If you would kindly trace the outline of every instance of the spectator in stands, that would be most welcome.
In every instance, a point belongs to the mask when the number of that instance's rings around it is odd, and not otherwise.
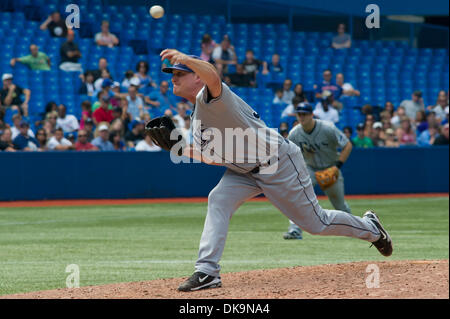
[[[364,135],[365,126],[364,123],[359,123],[357,126],[356,131],[357,129],[357,136],[353,138],[352,142],[355,147],[364,148],[369,148],[373,147],[373,143],[371,139],[368,137]]]
[[[39,143],[39,145],[38,150],[42,151],[46,151],[48,150],[47,143],[48,141],[47,134],[44,128],[40,128],[36,133],[36,138]]]
[[[113,83],[112,78],[110,73],[107,69],[103,69],[105,70],[102,70],[101,77],[97,79],[94,83],[95,92],[98,92],[106,88],[107,88],[108,92]],[[104,80],[109,80],[107,81]]]
[[[135,75],[139,80],[139,88],[152,87],[157,89],[157,85],[148,74],[149,70],[149,64],[145,61],[142,61],[142,60],[137,63],[136,68],[137,73]]]
[[[438,125],[439,123],[438,118],[437,120],[436,115],[433,111],[426,113],[427,128],[431,126]]]
[[[287,104],[291,104],[292,102],[292,100],[295,96],[295,94],[293,90],[292,89],[292,80],[288,78],[284,80],[283,87],[283,94],[282,101]]]
[[[81,114],[80,125],[80,129],[84,129],[85,125],[85,121],[89,118],[92,118],[92,105],[90,101],[88,100],[86,100],[81,103],[81,110],[82,110]]]
[[[285,108],[281,114],[281,118],[288,121],[286,118],[289,117],[296,117],[296,109],[299,104],[304,102],[301,97],[297,96],[294,96],[291,103]]]
[[[439,128],[437,124],[432,124],[434,125],[431,125],[418,136],[417,140],[417,144],[420,146],[429,146],[433,145],[436,139],[439,135]]]
[[[393,103],[389,101],[387,101],[384,106],[384,111],[386,111],[390,113],[390,114],[391,119],[394,115],[395,108],[394,107]]]
[[[212,54],[214,50],[218,45],[211,37],[211,36],[207,33],[203,35],[201,43],[201,53],[200,58],[205,61],[212,63],[214,63],[214,61],[212,57]]]
[[[191,127],[191,120],[190,116],[186,115],[184,118],[185,127],[181,128],[180,129],[185,139],[188,144],[192,144],[193,142],[193,135]]]
[[[85,95],[92,96],[95,94],[94,80],[94,76],[91,72],[87,72],[85,77],[83,78],[82,83],[82,84],[79,90],[79,94]]]
[[[271,61],[270,63],[264,62],[263,63],[263,69],[262,74],[274,73],[278,73],[283,72],[283,68],[281,64],[280,63],[280,55],[276,53],[272,55]]]
[[[19,114],[15,114],[12,116],[13,126],[11,127],[12,139],[13,140],[20,134],[21,128],[20,126],[23,121],[23,119],[21,115]],[[35,137],[34,133],[29,127],[27,134],[32,137]]]
[[[110,136],[109,138],[114,148],[114,150],[119,151],[125,151],[126,149],[126,147],[124,141],[123,142],[122,137],[118,131],[113,130],[110,132]]]
[[[214,58],[216,69],[217,67],[218,72],[221,77],[228,72],[228,65],[237,65],[237,59],[234,48],[231,43],[228,37],[224,37],[222,41],[220,46],[218,46],[213,50],[212,55],[213,60]]]
[[[411,120],[415,120],[417,111],[422,110],[424,110],[424,105],[421,91],[415,91],[412,95],[412,99],[410,100],[405,100],[401,102],[400,106],[404,107],[406,114]]]
[[[373,134],[373,126],[375,122],[375,119],[373,114],[367,114],[365,118],[365,123],[364,121],[365,127],[365,128],[364,132],[365,136],[371,137]]]
[[[128,103],[128,111],[131,116],[132,119],[139,118],[143,117],[143,113],[147,112],[144,107],[144,103],[143,99],[139,96],[137,94],[137,87],[133,85],[130,85],[128,89],[128,94],[126,98]]]
[[[14,67],[17,61],[26,65],[32,70],[46,70],[46,71],[50,70],[51,62],[49,57],[44,53],[39,51],[39,48],[35,44],[31,44],[29,48],[30,54],[22,57],[16,58],[12,58],[10,61],[11,66]]]
[[[399,147],[400,144],[399,143],[396,136],[394,131],[392,128],[388,128],[385,132],[386,139],[385,142],[385,147]]]
[[[139,87],[140,83],[140,81],[137,75],[131,70],[127,70],[125,73],[124,78],[121,84],[122,87],[126,89],[128,89],[130,85],[134,85],[138,87]]]
[[[279,89],[276,89],[274,98],[272,102],[274,104],[286,105],[286,104],[283,100],[283,92],[284,92],[282,88],[277,88]]]
[[[338,29],[337,30],[338,34],[337,35],[333,37],[331,45],[334,49],[350,48],[352,43],[351,42],[351,36],[345,32],[346,30],[346,25],[342,23],[338,25]]]
[[[332,100],[333,94],[329,91],[324,91],[320,97],[321,97],[320,101],[316,104],[313,114],[319,119],[329,121],[335,123],[339,122],[339,114],[337,110],[333,107],[332,106]]]
[[[88,135],[86,131],[87,130],[79,129],[77,137],[78,137],[78,141],[75,144],[75,150],[78,151],[97,151],[100,149],[99,148],[95,146],[88,141]]]
[[[370,137],[374,146],[378,147],[382,147],[385,146],[385,135],[383,131],[383,126],[381,122],[375,122],[372,127],[372,129]]]
[[[416,143],[416,135],[412,127],[410,118],[409,117],[405,115],[400,120],[401,127],[400,125],[396,132],[398,142],[399,141],[400,145],[415,145]]]
[[[77,45],[74,41],[75,34],[73,30],[69,28],[67,35],[67,41],[62,44],[60,48],[60,58],[61,56],[59,68],[64,71],[75,71],[82,72],[82,66],[79,60],[82,56],[80,51]]]
[[[256,82],[256,75],[260,70],[262,66],[263,62],[262,61],[255,58],[253,50],[248,49],[246,52],[245,59],[242,64],[245,73],[250,75],[252,76],[252,80]]]
[[[84,130],[86,131],[87,137],[87,141],[91,143],[95,136],[94,131],[94,122],[92,118],[87,118],[85,121]]]
[[[117,37],[109,31],[109,22],[105,20],[103,20],[101,26],[101,32],[100,32],[95,35],[95,41],[97,45],[102,46],[106,46],[110,48],[111,48],[118,45],[119,41]]]
[[[44,31],[45,30],[49,30],[51,36],[54,37],[66,37],[68,32],[68,29],[65,22],[61,17],[60,13],[57,11],[53,11],[47,18],[40,26],[40,29]]]
[[[109,101],[110,99],[107,93],[103,91],[99,93],[100,101],[100,107],[94,111],[93,116],[92,114],[93,120],[96,125],[101,122],[105,122],[109,123],[111,122],[113,118],[112,111],[109,107]]]
[[[294,88],[294,92],[295,96],[299,97],[301,100],[301,102],[308,102],[307,98],[306,97],[305,93],[303,89],[303,85],[301,83],[297,83]]]
[[[353,133],[353,130],[351,126],[347,126],[343,128],[343,132],[344,134],[353,145],[352,137]]]
[[[125,135],[125,140],[127,144],[128,147],[133,148],[136,146],[137,142],[144,139],[145,129],[145,123],[142,121],[138,121],[134,120],[132,123],[132,130],[127,132]]]
[[[400,127],[401,118],[405,116],[406,116],[406,112],[405,107],[401,106],[400,105],[394,113],[394,115],[391,120],[391,124],[396,128]]]
[[[67,115],[67,110],[65,105],[61,104],[58,107],[58,117],[56,123],[56,127],[62,129],[64,133],[69,133],[77,131],[80,127],[77,119],[74,115],[68,114]]]
[[[416,132],[417,136],[418,136],[424,131],[428,129],[428,126],[427,117],[424,110],[419,110],[416,114],[415,124]]]
[[[166,81],[161,81],[159,91],[152,92],[145,101],[154,107],[156,107],[161,114],[167,109],[171,109],[176,110],[176,100],[172,93],[169,90],[169,83]]]
[[[92,142],[93,145],[97,147],[100,151],[113,151],[115,150],[113,145],[109,140],[109,132],[108,123],[101,122],[98,126],[98,127],[97,131],[98,135]]]
[[[111,122],[110,128],[110,132],[116,132],[122,137],[124,137],[125,133],[125,125],[123,120],[118,116]]]
[[[354,88],[351,83],[347,82],[345,82],[343,73],[340,73],[336,74],[336,83],[342,90],[342,94],[346,96],[360,96],[360,91],[355,89]]]
[[[332,74],[331,70],[328,69],[323,72],[323,80],[321,83],[313,85],[316,92],[316,98],[320,99],[323,92],[326,91],[330,91],[333,95],[335,100],[339,99],[342,93],[342,88],[337,85],[332,79]]]
[[[47,114],[46,119],[43,125],[44,130],[45,129],[47,136],[48,139],[53,136],[53,134],[56,128],[56,124],[58,115],[57,111],[52,111],[48,113]]]
[[[26,121],[22,121],[19,126],[20,134],[16,136],[13,140],[13,143],[16,150],[27,151],[35,151],[37,150],[39,146],[39,142],[33,137],[28,134],[29,129],[29,125]]]
[[[19,111],[23,116],[28,116],[28,103],[32,92],[28,89],[23,88],[13,83],[13,74],[6,73],[2,75],[3,88],[0,92],[0,104],[4,109],[8,108]],[[21,97],[23,95],[26,97],[23,101]]]
[[[9,128],[5,128],[1,130],[0,131],[0,151],[7,151],[14,152],[15,150],[14,144],[13,144],[12,140],[12,136],[11,129]]]
[[[437,119],[438,117],[438,122],[442,121],[446,118],[445,109],[449,106],[447,92],[446,94],[445,90],[441,90],[438,95],[437,101],[435,106],[431,106],[431,105],[426,108],[428,109],[426,110],[435,112]]]
[[[83,82],[86,77],[88,73],[92,73],[93,77],[94,77],[93,82],[94,82],[102,76],[102,71],[106,69],[109,72],[107,59],[103,57],[101,57],[98,62],[98,69],[92,70],[88,70],[83,74],[80,75],[80,79],[81,78]]]
[[[153,142],[149,134],[146,134],[144,139],[138,142],[135,148],[137,152],[138,151],[145,151],[154,152],[161,151],[161,148],[153,143]]]
[[[62,128],[57,128],[54,133],[54,136],[49,139],[47,145],[48,149],[51,150],[66,151],[75,149],[74,148],[74,146],[68,139],[64,138],[64,132]]]
[[[440,135],[436,138],[433,144],[434,145],[449,145],[449,123],[447,123],[441,127],[441,131]]]
[[[173,120],[175,124],[178,128],[184,128],[185,126],[184,118],[188,115],[187,114],[186,112],[189,110],[189,106],[187,103],[181,102],[177,104],[177,114],[173,116]]]
[[[245,73],[244,65],[240,64],[236,64],[236,72],[234,73],[229,73],[224,76],[224,81],[228,86],[235,87],[256,87],[256,83],[252,75],[250,74]]]

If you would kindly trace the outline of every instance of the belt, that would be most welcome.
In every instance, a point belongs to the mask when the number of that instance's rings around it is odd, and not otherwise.
[[[257,166],[250,171],[250,173],[254,174],[258,174],[260,171],[260,167],[265,166],[270,166],[270,159],[267,163],[261,164]],[[289,140],[286,138],[284,138],[285,142],[289,144]],[[279,160],[280,160],[279,156],[278,159]]]

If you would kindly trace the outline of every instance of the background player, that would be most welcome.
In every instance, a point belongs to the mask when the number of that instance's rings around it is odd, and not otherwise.
[[[172,73],[173,93],[185,98],[195,105],[192,115],[193,121],[194,149],[190,146],[184,147],[183,154],[195,158],[195,150],[201,150],[201,156],[210,156],[208,145],[212,139],[220,138],[225,146],[225,129],[248,129],[270,134],[259,134],[256,141],[247,140],[246,152],[231,154],[232,161],[225,160],[219,164],[228,168],[216,187],[209,193],[207,214],[202,235],[194,274],[178,287],[179,291],[190,291],[221,286],[219,261],[224,250],[230,219],[239,206],[247,200],[262,193],[286,216],[305,230],[313,234],[343,236],[353,237],[372,242],[384,256],[392,255],[392,243],[390,237],[381,225],[376,215],[370,211],[366,212],[362,218],[340,211],[322,209],[318,202],[300,149],[294,144],[266,126],[257,113],[222,82],[214,66],[207,62],[172,49],[167,49],[161,52],[161,60],[169,59],[173,67],[163,68],[163,72]],[[152,119],[146,126],[148,132],[155,141],[166,150],[173,151],[174,140],[167,137],[176,127],[165,117]],[[255,152],[257,144],[276,146],[277,153]],[[258,163],[244,163],[237,160],[258,153]],[[215,129],[222,135],[206,136],[208,128]],[[197,120],[202,125],[194,125]],[[275,164],[277,169],[270,170]]]
[[[352,150],[352,144],[344,134],[331,122],[313,118],[313,107],[307,103],[300,103],[296,109],[296,116],[299,124],[294,127],[289,134],[288,139],[301,148],[313,185],[314,187],[318,182],[315,173],[331,168],[338,174],[337,179],[332,185],[327,187],[323,190],[336,210],[344,211],[351,214],[350,208],[344,198],[344,179],[340,170],[342,166],[348,158]],[[291,221],[288,231],[283,236],[284,239],[302,239],[302,229]],[[338,148],[342,149],[341,153],[338,152]]]

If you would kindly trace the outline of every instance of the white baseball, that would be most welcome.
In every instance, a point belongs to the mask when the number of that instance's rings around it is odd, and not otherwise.
[[[164,16],[164,9],[163,7],[158,5],[155,5],[151,7],[149,13],[150,11],[150,14],[153,18],[158,19]]]

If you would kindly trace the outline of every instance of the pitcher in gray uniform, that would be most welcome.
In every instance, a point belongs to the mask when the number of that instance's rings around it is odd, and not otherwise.
[[[200,242],[198,257],[193,275],[179,286],[179,291],[190,291],[221,286],[219,262],[224,249],[230,219],[239,206],[247,200],[262,193],[286,216],[304,230],[312,234],[342,236],[357,238],[373,243],[383,255],[388,256],[392,254],[392,240],[372,211],[367,211],[362,218],[337,210],[326,210],[321,208],[316,197],[308,170],[299,147],[285,139],[275,131],[267,127],[254,110],[222,82],[214,66],[196,57],[190,56],[173,49],[166,49],[161,52],[161,60],[169,59],[173,66],[161,70],[172,74],[173,91],[175,95],[183,97],[195,105],[192,115],[193,121],[200,123],[193,126],[194,143],[183,148],[183,155],[217,165],[225,165],[227,169],[222,178],[208,196],[208,209]],[[241,153],[221,155],[217,145],[228,145],[234,141],[244,143],[245,148],[233,147]],[[226,140],[227,131],[233,130],[239,132],[258,132],[256,139],[235,137],[231,142]],[[212,139],[219,143],[214,144],[217,149],[210,149]],[[265,152],[257,151],[262,145],[266,145]]]
[[[294,127],[289,134],[288,139],[301,148],[312,182],[314,187],[317,183],[314,172],[336,166],[339,170],[339,176],[337,181],[330,187],[323,190],[336,210],[344,211],[351,214],[351,210],[344,198],[344,179],[340,169],[348,158],[352,150],[352,144],[348,139],[332,122],[314,119],[312,106],[307,103],[300,103],[296,109],[296,116],[299,124]],[[302,231],[300,227],[290,220],[289,230],[283,236],[284,239],[302,239]],[[340,154],[337,149],[341,149]]]

